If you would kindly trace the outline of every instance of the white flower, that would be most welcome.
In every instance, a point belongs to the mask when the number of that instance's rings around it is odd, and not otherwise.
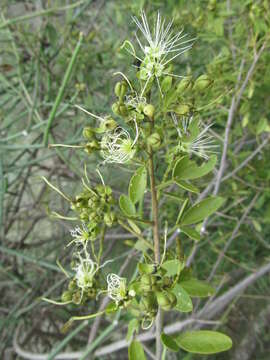
[[[126,291],[127,293],[126,284],[126,279],[124,278],[122,278],[117,275],[113,273],[111,273],[107,275],[107,281],[108,287],[107,285],[108,296],[117,303],[118,303],[126,297]]]
[[[129,52],[141,62],[140,69],[140,75],[142,79],[146,81],[142,92],[142,96],[150,79],[154,77],[156,78],[160,89],[159,79],[158,78],[163,75],[177,76],[167,72],[166,67],[172,60],[187,51],[192,47],[192,41],[195,39],[185,39],[188,34],[182,34],[183,30],[175,34],[171,30],[173,22],[172,20],[166,25],[164,20],[161,19],[160,13],[157,14],[156,23],[151,33],[145,13],[142,11],[141,18],[141,23],[135,16],[133,19],[146,41],[142,42],[136,34],[137,41],[144,55],[143,59],[137,56],[133,48]]]
[[[101,141],[101,154],[105,161],[109,163],[117,163],[122,164],[129,161],[134,155],[136,150],[135,151],[134,147],[138,139],[139,133],[136,121],[134,121],[136,129],[136,135],[134,140],[132,140],[130,135],[128,131],[123,128],[119,126],[112,131],[106,133],[103,137]]]
[[[85,290],[86,290],[92,287],[93,283],[93,280],[94,276],[98,270],[99,269],[98,264],[91,260],[90,256],[87,254],[86,258],[82,258],[79,254],[79,262],[75,268],[76,275],[75,276],[76,282],[78,287],[82,290],[82,295]]]
[[[85,248],[89,239],[89,231],[87,227],[83,221],[82,223],[82,228],[81,228],[78,226],[71,230],[70,231],[71,236],[75,239],[69,243],[69,245],[74,242],[75,244],[79,245],[83,245]]]
[[[207,133],[212,124],[205,126],[203,130],[200,131],[199,126],[201,125],[195,123],[196,132],[199,132],[198,135],[193,134],[191,129],[193,122],[193,117],[183,116],[181,119],[181,125],[179,122],[175,114],[173,112],[171,115],[180,139],[179,147],[181,151],[198,156],[207,160],[208,160],[210,155],[218,152],[213,150],[219,146],[215,144],[215,138]],[[190,136],[192,138],[189,140]]]

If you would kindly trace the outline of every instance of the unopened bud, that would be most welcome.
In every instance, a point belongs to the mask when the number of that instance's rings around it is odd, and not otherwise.
[[[179,115],[183,115],[182,116],[186,115],[190,112],[190,108],[189,105],[185,104],[180,104],[182,105],[178,105],[175,109],[175,113]]]
[[[61,298],[62,302],[67,302],[72,300],[72,293],[70,291],[66,291],[62,294]]]
[[[94,132],[92,128],[90,127],[85,127],[83,130],[83,137],[88,140],[91,140],[94,136]]]
[[[102,123],[100,127],[101,131],[102,129],[104,133],[105,132],[113,130],[117,127],[117,123],[116,122],[113,118],[109,117],[105,119]]]
[[[122,82],[117,82],[115,86],[115,89],[114,89],[116,96],[120,98],[121,99],[123,98],[127,91],[127,85],[125,81],[120,81]]]
[[[151,119],[153,118],[155,111],[155,109],[153,105],[151,104],[147,104],[144,108],[143,110],[144,114],[150,118]]]
[[[201,75],[195,82],[193,89],[195,90],[202,91],[209,87],[213,82],[207,75]]]
[[[117,102],[112,105],[112,110],[115,115],[120,115],[120,112],[119,103]]]
[[[187,78],[182,79],[178,85],[176,90],[177,94],[181,94],[182,93],[186,90],[188,90],[192,88],[192,81],[191,77],[187,77]]]
[[[147,140],[147,144],[153,148],[155,150],[159,148],[161,144],[161,138],[159,134],[158,133],[154,133],[149,136]]]
[[[177,301],[176,297],[173,293],[167,292],[157,292],[156,294],[158,303],[162,309],[166,311],[170,310],[175,306]]]

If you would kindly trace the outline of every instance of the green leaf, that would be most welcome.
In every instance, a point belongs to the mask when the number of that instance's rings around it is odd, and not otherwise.
[[[155,270],[155,266],[152,264],[138,263],[138,269],[141,274],[152,274]]]
[[[175,338],[175,340],[179,346],[181,348],[186,351],[193,353],[202,354],[213,354],[229,350],[232,346],[232,340],[227,335],[214,331],[203,330],[199,331],[192,331],[181,334]]]
[[[166,333],[162,333],[161,336],[161,340],[164,346],[171,350],[172,351],[176,352],[179,351],[179,347],[175,341],[173,337],[170,336],[165,334]]]
[[[127,341],[129,341],[132,337],[135,331],[136,332],[138,333],[139,329],[139,321],[137,319],[133,319],[129,322],[128,326],[128,330],[126,338]]]
[[[166,270],[167,273],[165,274],[168,276],[173,276],[179,273],[180,272],[183,265],[178,259],[172,259],[174,260],[169,260],[164,262],[161,266],[162,268]]]
[[[177,299],[177,303],[175,307],[175,309],[181,312],[190,312],[193,310],[193,306],[192,301],[190,297],[186,291],[178,284],[176,284],[173,289],[172,291],[176,297]]]
[[[143,198],[144,194],[147,184],[147,173],[145,167],[143,166],[138,169],[132,177],[129,184],[129,197],[131,201],[135,204],[141,199]]]
[[[145,355],[144,350],[140,342],[136,341],[132,341],[128,349],[128,352],[129,360],[146,360],[146,359]]]
[[[175,184],[187,191],[195,193],[199,193],[199,189],[191,184],[187,183],[188,182],[181,180],[177,180],[179,181],[175,181]]]
[[[183,203],[177,218],[176,223],[177,225],[181,219],[185,209],[188,203],[189,199],[187,198]]]
[[[187,210],[187,211],[183,216],[181,221],[181,225],[188,225],[196,223],[206,218],[215,212],[224,203],[225,199],[220,197],[209,197],[196,204]]]
[[[197,165],[196,162],[190,160],[188,156],[181,157],[176,163],[176,164],[173,170],[173,177],[178,180],[176,181],[183,180],[189,180],[199,178],[206,175],[207,174],[214,169],[215,165],[217,161],[217,157],[214,155],[215,156],[211,156],[207,162],[205,162],[200,166]]]
[[[130,216],[135,216],[136,214],[136,210],[135,206],[131,200],[127,196],[122,194],[119,199],[119,205],[121,210],[125,215]]]
[[[200,233],[198,232],[194,229],[190,228],[186,226],[184,226],[179,229],[190,238],[193,240],[198,241],[200,240]]]
[[[138,240],[138,242],[137,240],[134,246],[134,248],[140,251],[145,252],[149,249],[151,248],[146,242],[142,240]]]
[[[200,297],[202,298],[210,296],[214,294],[215,293],[215,289],[207,283],[203,281],[198,280],[195,278],[190,278],[190,279],[182,281],[180,281],[180,284],[188,294],[192,297]]]

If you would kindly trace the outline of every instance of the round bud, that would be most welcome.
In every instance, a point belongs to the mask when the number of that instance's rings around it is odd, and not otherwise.
[[[110,227],[112,226],[114,221],[115,221],[115,214],[110,212],[111,213],[106,213],[104,216],[104,221],[106,225]]]
[[[72,293],[70,291],[67,291],[63,292],[63,293],[61,297],[62,302],[67,302],[72,300]]]
[[[207,75],[201,75],[195,82],[193,89],[198,91],[202,91],[209,87],[213,82]]]
[[[187,78],[182,79],[178,85],[176,90],[177,94],[181,94],[182,93],[186,90],[188,90],[192,88],[192,81],[191,77],[187,77]]]
[[[73,295],[72,297],[72,301],[73,303],[78,305],[79,303],[80,305],[81,299],[81,295],[80,291],[76,291]]]
[[[178,115],[182,115],[182,116],[186,115],[190,112],[190,108],[189,105],[185,104],[180,104],[182,105],[178,105],[175,109],[175,111]]]
[[[124,116],[128,115],[128,110],[126,106],[127,105],[121,104],[119,107],[119,109],[120,115]]]
[[[144,108],[143,110],[144,114],[150,118],[151,119],[153,118],[155,111],[155,109],[153,105],[151,104],[147,104]]]
[[[88,140],[91,140],[95,135],[93,129],[90,127],[85,127],[83,130],[83,137]]]
[[[119,97],[120,97],[121,91],[121,82],[117,82],[115,85],[114,91],[116,96]]]
[[[163,287],[168,287],[172,284],[172,280],[167,276],[166,275],[163,279]]]
[[[115,86],[115,89],[114,89],[116,96],[120,98],[121,99],[123,98],[127,91],[127,85],[125,81],[120,81],[122,82],[117,82]]]
[[[109,117],[105,119],[102,123],[100,127],[102,132],[110,131],[114,130],[117,126],[117,124],[115,120],[113,118]]]
[[[159,148],[161,144],[161,138],[159,134],[158,133],[154,133],[150,135],[151,136],[147,138],[147,144],[153,148],[155,150]]]
[[[114,103],[112,106],[112,110],[115,115],[121,115],[120,111],[120,107],[119,103]]]
[[[163,310],[168,311],[170,310],[175,306],[177,301],[176,297],[173,293],[167,292],[157,292],[156,294],[158,303]]]

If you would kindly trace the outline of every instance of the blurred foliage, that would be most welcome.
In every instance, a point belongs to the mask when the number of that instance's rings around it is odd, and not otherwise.
[[[212,281],[217,287],[222,283],[220,293],[269,260],[270,212],[270,171],[269,140],[270,124],[269,96],[270,92],[270,55],[269,51],[270,7],[268,0],[223,0],[217,1],[185,0],[90,1],[17,1],[1,0],[0,43],[0,209],[1,240],[0,253],[1,319],[0,323],[1,337],[0,351],[3,358],[22,358],[13,354],[12,343],[14,332],[24,328],[25,341],[22,347],[32,353],[51,353],[50,360],[60,351],[83,351],[86,346],[90,327],[82,324],[75,334],[68,336],[60,335],[60,327],[71,315],[69,309],[52,307],[39,301],[39,296],[59,296],[64,279],[56,261],[69,236],[69,224],[48,216],[51,208],[67,213],[67,204],[46,188],[40,177],[44,175],[55,182],[59,188],[68,193],[77,191],[83,162],[87,159],[88,169],[93,180],[98,179],[93,167],[95,159],[69,149],[48,149],[44,147],[43,139],[51,112],[80,33],[84,32],[84,39],[50,128],[49,143],[79,144],[82,140],[82,128],[93,121],[75,108],[73,104],[80,104],[96,113],[103,114],[112,112],[109,106],[113,99],[114,73],[119,70],[128,75],[134,59],[127,62],[121,46],[127,33],[136,30],[130,16],[138,16],[142,7],[154,20],[157,9],[166,17],[175,19],[174,27],[184,27],[186,32],[197,37],[193,50],[177,60],[176,72],[195,77],[205,73],[214,81],[213,87],[205,92],[199,100],[202,120],[215,123],[211,130],[219,143],[221,157],[229,110],[241,93],[229,132],[227,159],[219,193],[228,200],[219,217],[212,216],[208,222],[206,232],[198,246],[194,271],[202,278],[207,278],[237,224],[256,195],[256,203],[245,217]],[[247,290],[247,294],[235,299],[219,319],[237,346],[269,299],[269,280],[265,276]],[[106,241],[105,253],[119,260],[111,265],[119,269],[129,250],[126,234],[113,233]],[[131,174],[115,166],[104,174],[116,192],[127,188]],[[269,355],[269,332],[262,330],[255,339],[255,348],[249,358],[267,359]],[[124,316],[119,321],[118,331],[108,332],[108,337],[100,338],[96,346],[101,347],[106,339],[110,342],[124,338],[126,320]],[[174,216],[179,210],[178,204],[171,201],[166,216]],[[212,359],[232,359],[237,349],[236,345],[229,353],[218,355]],[[111,317],[105,317],[98,335],[110,327]],[[203,188],[209,185],[212,193],[215,182],[206,177],[200,184]],[[187,254],[192,250],[193,244],[183,236],[183,245]],[[63,267],[69,260],[69,247],[59,259]],[[200,358],[182,353],[179,358],[187,360]],[[121,352],[106,358],[126,359]],[[132,271],[135,262],[131,260],[127,272]],[[91,305],[83,313],[97,310]],[[169,323],[175,320],[173,316],[165,321]],[[259,53],[258,61],[254,62]]]

